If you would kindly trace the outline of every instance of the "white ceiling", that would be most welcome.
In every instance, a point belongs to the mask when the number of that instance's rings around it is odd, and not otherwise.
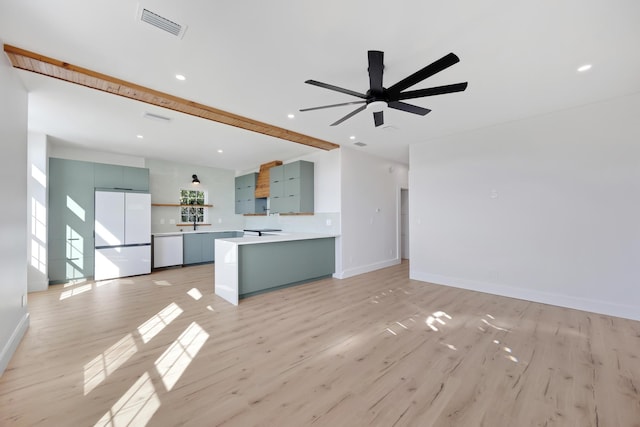
[[[484,0],[435,1],[429,0],[404,0],[397,2],[373,0],[315,2],[295,0],[250,1],[91,0],[0,0],[0,41],[137,84],[345,146],[361,141],[369,145],[356,149],[408,164],[408,145],[443,136],[555,111],[640,91],[640,1],[634,0]],[[20,70],[20,75],[30,92],[29,128],[53,136],[57,142],[104,151],[245,171],[272,160],[287,160],[312,152],[312,148],[199,119]],[[363,93],[368,89],[367,50],[385,51],[384,83],[387,87],[450,52],[456,53],[462,61],[410,89],[468,81],[470,87],[464,92],[407,101],[433,110],[423,117],[394,110],[385,111],[385,121],[392,129],[374,128],[371,112],[364,111],[334,128],[328,125],[357,107],[350,106],[300,113],[300,108],[358,100],[347,95],[304,84],[310,78]],[[139,5],[189,28],[182,40],[136,19]],[[142,118],[145,111],[173,118],[169,125]],[[586,63],[594,65],[589,72],[579,73],[575,69]],[[188,77],[184,82],[174,79],[177,72]]]

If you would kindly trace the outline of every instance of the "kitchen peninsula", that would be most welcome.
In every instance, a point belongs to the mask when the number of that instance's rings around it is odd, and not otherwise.
[[[335,235],[307,233],[264,233],[260,236],[247,236],[236,238],[215,239],[215,250],[216,254],[214,288],[216,294],[237,306],[239,298],[247,297],[256,294],[331,276],[335,271]]]

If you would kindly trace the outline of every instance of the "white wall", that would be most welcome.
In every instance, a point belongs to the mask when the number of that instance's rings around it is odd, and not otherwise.
[[[28,204],[27,208],[28,226],[27,249],[28,257],[27,286],[29,292],[46,290],[48,286],[47,247],[47,236],[48,178],[48,146],[46,134],[28,132],[27,192]]]
[[[49,157],[59,158],[82,161],[126,166],[137,167],[145,167],[145,159],[141,157],[131,156],[99,151],[90,150],[64,145],[50,140],[49,151]]]
[[[640,119],[640,93],[595,104],[449,137],[412,146],[410,153],[411,278],[546,303],[640,320]]]
[[[344,278],[400,263],[398,234],[400,226],[400,188],[407,188],[408,173],[406,165],[392,162],[366,154],[364,151],[341,147],[342,156],[341,169],[341,221],[342,269],[339,276]]]
[[[147,159],[145,166],[150,169],[150,190],[152,197],[152,203],[179,203],[180,190],[192,188],[207,192],[208,198],[208,204],[213,204],[213,208],[207,208],[208,222],[212,226],[198,226],[202,230],[234,230],[243,229],[244,221],[242,215],[235,215],[235,171],[199,166],[189,165],[157,160]],[[152,207],[152,232],[170,232],[189,228],[187,227],[178,227],[174,224],[180,223],[179,207]],[[196,174],[202,183],[196,187],[191,183],[193,174]]]
[[[0,140],[2,144],[2,156],[0,156],[0,196],[3,201],[3,216],[0,222],[0,282],[0,374],[3,372],[28,327],[29,319],[27,307],[22,305],[27,293],[27,179],[27,119],[28,97],[15,72],[4,55],[0,55]]]

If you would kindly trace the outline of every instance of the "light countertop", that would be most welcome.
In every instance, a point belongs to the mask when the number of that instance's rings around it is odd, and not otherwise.
[[[244,237],[216,239],[239,245],[269,243],[302,240],[329,238],[334,238],[339,236],[335,234],[310,233],[294,232],[275,232],[273,233],[266,233],[261,236],[249,235],[245,235]]]
[[[223,229],[219,230],[194,230],[169,232],[151,233],[153,237],[154,236],[160,237],[167,236],[172,236],[188,234],[209,233],[233,232],[244,232],[241,230],[233,229],[231,230],[227,229]]]

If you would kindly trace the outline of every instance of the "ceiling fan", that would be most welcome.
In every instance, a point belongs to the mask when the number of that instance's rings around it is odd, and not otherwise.
[[[424,116],[432,110],[400,101],[404,100],[463,91],[467,88],[468,82],[402,92],[404,90],[449,67],[460,61],[456,54],[450,53],[402,80],[387,88],[383,87],[384,52],[378,51],[368,51],[369,74],[370,88],[365,94],[314,80],[307,80],[305,83],[354,96],[363,99],[361,100],[309,108],[301,109],[300,112],[357,104],[364,104],[330,125],[336,126],[366,109],[373,111],[374,122],[376,127],[384,125],[383,108],[388,107],[394,109]]]

